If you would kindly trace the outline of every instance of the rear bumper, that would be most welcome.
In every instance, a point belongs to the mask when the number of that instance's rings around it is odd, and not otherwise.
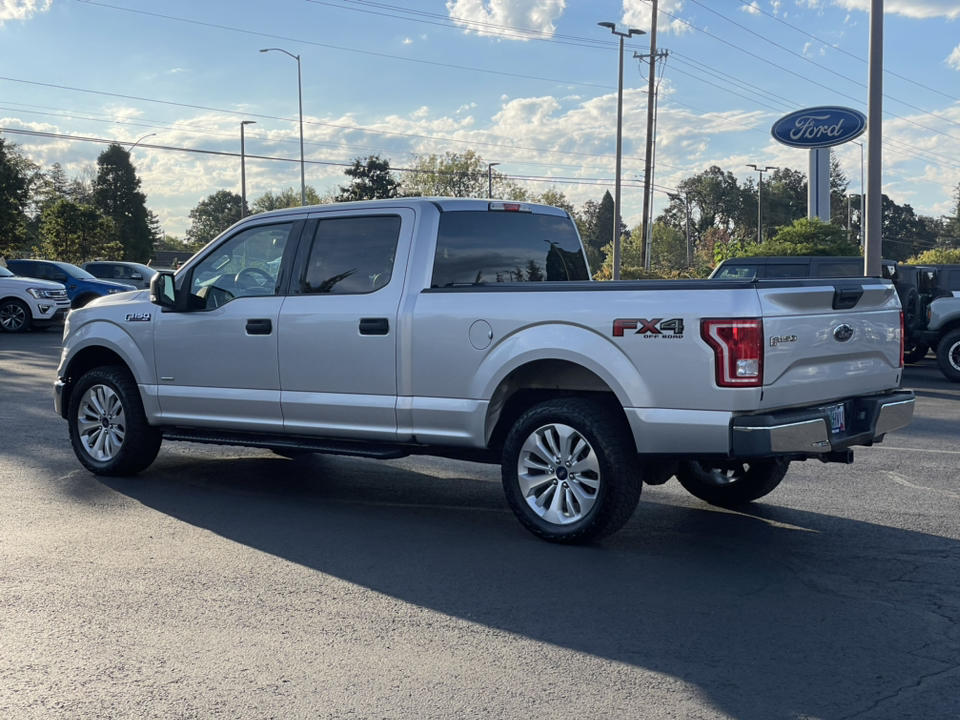
[[[734,417],[731,426],[732,456],[737,457],[764,457],[782,455],[820,455],[878,441],[886,434],[909,424],[913,416],[915,400],[913,391],[901,390],[886,395],[853,398],[842,401],[846,423],[842,430],[832,431],[829,407],[840,403],[755,415]]]

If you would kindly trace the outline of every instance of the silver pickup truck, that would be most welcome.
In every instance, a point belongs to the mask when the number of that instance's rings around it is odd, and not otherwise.
[[[251,216],[229,229],[173,274],[159,273],[149,291],[100,299],[68,316],[54,399],[81,464],[98,475],[129,475],[148,468],[164,439],[270,448],[282,456],[310,452],[389,458],[422,453],[500,464],[507,501],[525,528],[550,542],[587,542],[613,533],[631,518],[644,482],[655,485],[675,476],[689,492],[710,503],[725,505],[752,501],[774,490],[793,460],[852,461],[852,446],[872,444],[911,421],[915,396],[902,389],[902,310],[891,282],[877,278],[693,281],[592,282],[580,240],[571,216],[557,208],[518,203],[442,198],[413,198],[297,208]]]

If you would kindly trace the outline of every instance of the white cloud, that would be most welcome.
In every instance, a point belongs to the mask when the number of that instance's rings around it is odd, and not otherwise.
[[[0,0],[0,27],[5,21],[12,20],[26,20],[31,18],[38,12],[44,12],[48,10],[52,4],[52,0]]]
[[[468,32],[474,32],[482,36],[489,36],[527,41],[531,36],[527,33],[508,30],[514,28],[534,31],[552,36],[555,31],[554,21],[561,16],[565,8],[566,0],[447,0],[446,7],[451,17]]]
[[[409,37],[405,37],[403,41],[402,40],[402,44],[407,45],[413,44],[414,40]]]
[[[671,32],[677,35],[692,31],[690,25],[676,18],[683,8],[683,0],[664,0],[658,5],[659,12],[658,33]],[[623,0],[623,21],[626,25],[649,32],[651,25],[651,18],[652,12],[650,3],[646,0]]]
[[[960,70],[960,45],[954,49],[946,61],[949,66],[957,70]]]
[[[889,15],[897,14],[916,19],[945,18],[952,20],[960,18],[960,4],[955,0],[884,0],[884,12]],[[837,4],[849,10],[869,11],[871,4],[871,0],[836,0]]]
[[[755,0],[749,5],[745,5],[740,8],[741,10],[750,14],[759,14],[760,12],[759,3]]]

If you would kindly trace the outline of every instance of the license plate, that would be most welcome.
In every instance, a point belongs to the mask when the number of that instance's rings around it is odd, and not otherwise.
[[[835,434],[845,431],[845,419],[844,404],[836,404],[825,408],[830,417],[832,433]]]

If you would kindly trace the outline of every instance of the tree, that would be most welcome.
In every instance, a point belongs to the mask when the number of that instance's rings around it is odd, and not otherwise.
[[[401,193],[401,184],[391,172],[389,161],[381,158],[378,154],[369,156],[356,158],[352,166],[344,171],[346,175],[353,179],[346,185],[340,186],[336,201],[341,202],[400,197]]]
[[[413,167],[404,179],[403,186],[406,196],[438,196],[482,198],[488,196],[488,164],[471,149],[462,154],[449,152],[441,156],[435,154],[418,156],[414,162]]]
[[[801,256],[812,255],[841,256],[860,255],[859,246],[846,238],[845,230],[836,225],[824,222],[817,218],[802,218],[795,221],[790,225],[780,228],[773,239],[759,244],[750,244],[743,247],[742,251],[730,256]]]
[[[937,238],[936,231],[917,215],[910,204],[899,205],[883,193],[882,198],[882,256],[887,259],[900,261],[934,246]]]
[[[241,198],[239,194],[224,190],[220,190],[203,199],[190,212],[191,225],[186,232],[186,239],[189,247],[196,250],[205,245],[233,224],[241,219]]]
[[[27,217],[25,212],[29,197],[30,188],[29,179],[13,147],[6,145],[5,140],[0,137],[0,255],[11,254],[19,250],[25,239]]]
[[[275,193],[268,191],[256,199],[250,208],[250,214],[257,214],[274,210],[296,207],[300,207],[302,198],[300,190],[290,187]],[[305,190],[307,205],[323,204],[323,201],[312,186],[306,185]]]
[[[141,182],[130,160],[130,153],[119,144],[112,144],[97,157],[97,176],[93,183],[94,204],[101,213],[114,221],[118,239],[124,247],[123,259],[145,263],[153,257],[153,235],[150,229],[145,194],[140,191]]]
[[[916,255],[907,260],[907,264],[960,264],[960,248],[935,248],[923,252]]]
[[[592,201],[586,201],[581,212],[583,225],[581,232],[583,242],[587,249],[588,256],[592,267],[598,268],[607,261],[607,246],[611,245],[609,251],[612,252],[612,245],[614,221],[614,202],[611,193],[607,190],[599,203]]]
[[[847,224],[847,193],[849,182],[843,172],[836,154],[831,150],[830,159],[830,214],[831,222],[845,228]]]
[[[123,259],[124,248],[115,238],[115,228],[112,220],[104,216],[92,205],[80,205],[64,198],[60,198],[45,208],[42,213],[41,225],[42,241],[41,249],[44,255],[79,265],[87,261],[99,258],[116,260]]]

